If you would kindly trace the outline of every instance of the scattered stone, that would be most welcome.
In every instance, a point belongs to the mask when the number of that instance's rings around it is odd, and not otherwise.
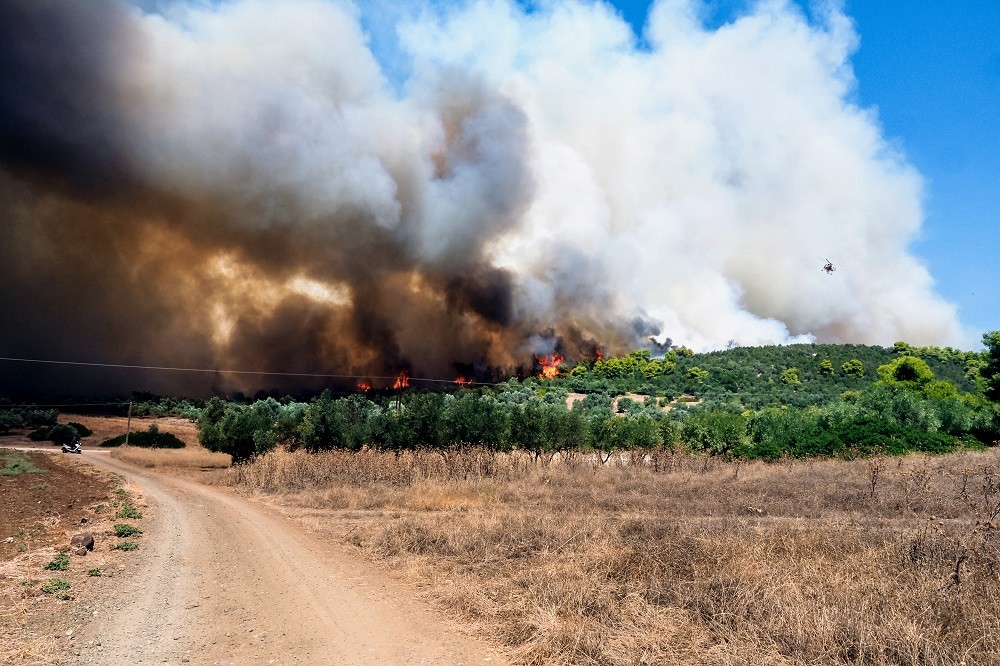
[[[89,521],[90,520],[86,517],[82,517],[80,520],[80,524],[82,525],[86,525]]]
[[[82,547],[73,552],[75,555],[80,556],[85,556],[89,553],[88,552],[87,548],[83,547]]]
[[[84,548],[87,550],[93,550],[95,541],[92,532],[87,531],[72,535],[70,546],[77,549]]]

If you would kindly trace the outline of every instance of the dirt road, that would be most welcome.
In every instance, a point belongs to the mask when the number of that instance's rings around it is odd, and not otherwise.
[[[340,665],[411,664],[502,664],[502,656],[464,634],[411,597],[404,586],[393,582],[372,566],[311,537],[276,511],[204,485],[133,468],[98,452],[86,452],[84,459],[122,475],[142,490],[152,510],[143,521],[142,549],[129,554],[127,569],[114,578],[114,593],[79,630],[74,664],[336,664]]]

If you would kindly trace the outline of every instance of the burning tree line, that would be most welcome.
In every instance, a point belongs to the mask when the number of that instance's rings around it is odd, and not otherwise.
[[[312,451],[375,449],[397,451],[420,448],[484,447],[489,450],[527,449],[539,457],[567,450],[598,451],[606,461],[614,450],[676,448],[734,457],[774,459],[781,456],[860,455],[877,452],[901,453],[911,450],[946,452],[958,446],[977,447],[1000,442],[1000,332],[984,335],[987,352],[977,353],[896,344],[892,349],[812,345],[734,350],[698,356],[683,349],[656,360],[644,351],[567,368],[554,357],[539,363],[541,377],[477,388],[460,385],[454,394],[414,390],[406,373],[398,375],[391,391],[365,391],[336,398],[328,392],[310,401],[260,399],[250,404],[213,398],[199,412],[200,439],[207,448],[232,454],[236,460],[245,460],[280,445]],[[775,400],[777,394],[732,392],[718,400],[711,385],[732,364],[806,399],[806,404]],[[628,383],[642,382],[678,381],[699,396],[695,403],[671,404],[660,389],[639,402],[625,398],[614,399]],[[843,369],[839,375],[826,354],[861,354],[867,362],[884,361],[871,374],[856,357],[842,363],[845,368],[860,366],[858,376]],[[568,387],[611,385],[618,389],[593,391],[568,405]],[[796,358],[802,372],[792,384],[786,381],[790,371],[772,358],[777,353],[785,364]],[[711,369],[708,382],[693,374],[694,362]],[[828,385],[838,392],[829,399],[807,385]],[[544,378],[552,367],[561,375],[555,381]],[[942,380],[931,368],[953,377]],[[768,380],[767,371],[781,378]],[[816,365],[814,373],[803,362]],[[741,380],[734,374],[724,381]]]
[[[849,392],[830,403],[806,407],[768,406],[755,410],[725,406],[663,407],[662,400],[651,396],[640,402],[596,392],[567,406],[567,391],[550,385],[512,381],[491,388],[463,389],[456,393],[406,392],[390,396],[355,394],[335,399],[328,391],[312,401],[282,403],[270,397],[247,405],[210,399],[199,420],[200,439],[208,449],[230,453],[236,461],[246,460],[280,445],[312,451],[377,449],[393,451],[477,447],[492,451],[527,450],[540,460],[561,451],[592,451],[606,462],[615,451],[677,449],[728,457],[776,459],[782,456],[860,456],[878,453],[902,454],[911,451],[946,453],[959,447],[980,448],[1000,441],[1000,405],[982,396],[945,392],[915,357],[904,357],[879,369],[881,380],[858,392]]]

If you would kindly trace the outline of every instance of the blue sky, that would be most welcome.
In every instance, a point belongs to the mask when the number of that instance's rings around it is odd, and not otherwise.
[[[886,136],[905,154],[926,180],[924,231],[912,248],[936,278],[938,292],[958,306],[961,321],[979,331],[1000,330],[1000,218],[1000,3],[996,0],[964,0],[960,2],[896,2],[888,0],[854,0],[845,3],[845,12],[854,19],[861,43],[852,60],[858,84],[857,104],[876,109]],[[640,33],[650,4],[650,0],[612,0],[615,5]],[[711,22],[725,22],[748,4],[746,0],[710,0]],[[838,260],[849,266],[849,256]],[[809,3],[799,2],[807,12]]]

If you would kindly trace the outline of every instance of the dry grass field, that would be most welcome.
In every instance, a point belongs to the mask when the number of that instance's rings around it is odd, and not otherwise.
[[[441,604],[496,638],[521,664],[1000,664],[1000,472],[997,451],[926,457],[740,463],[665,453],[638,463],[623,458],[605,466],[578,454],[543,467],[524,455],[497,455],[478,450],[447,453],[274,453],[227,471],[227,483],[285,504],[313,529],[353,545],[416,582]]]
[[[225,453],[213,452],[198,445],[179,449],[155,449],[127,446],[117,447],[111,450],[111,457],[140,467],[155,468],[174,468],[199,469],[228,468],[231,464],[231,456]]]

